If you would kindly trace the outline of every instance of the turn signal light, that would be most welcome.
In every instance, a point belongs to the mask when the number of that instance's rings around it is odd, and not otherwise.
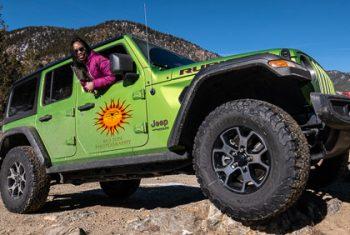
[[[282,60],[272,60],[268,62],[269,65],[273,67],[279,68],[286,67],[295,67],[294,63],[290,62],[291,61],[284,60],[280,59]]]
[[[347,97],[350,98],[350,91],[344,91],[340,92],[336,92],[339,94]]]

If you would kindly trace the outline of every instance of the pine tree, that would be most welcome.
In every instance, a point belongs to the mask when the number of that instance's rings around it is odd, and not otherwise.
[[[0,4],[0,50],[1,54],[4,50],[5,32],[6,28],[6,26],[4,20],[2,18],[2,7]]]
[[[3,110],[4,103],[6,102],[11,84],[17,79],[21,76],[21,65],[16,59],[14,55],[12,55],[6,51],[6,33],[7,27],[2,17],[2,8],[0,4],[0,118],[2,118]]]

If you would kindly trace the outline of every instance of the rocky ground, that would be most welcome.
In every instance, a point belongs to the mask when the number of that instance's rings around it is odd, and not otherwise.
[[[147,179],[143,180],[140,189],[127,201],[122,203],[111,200],[101,192],[98,184],[94,183],[79,186],[67,185],[57,185],[52,187],[48,201],[46,205],[41,212],[29,215],[21,215],[10,213],[0,204],[0,234],[47,234],[51,235],[62,234],[192,234],[252,234],[271,233],[318,234],[350,234],[350,180],[339,182],[317,192],[308,189],[295,206],[277,218],[259,226],[245,225],[232,220],[218,211],[202,194],[194,176],[180,175]]]

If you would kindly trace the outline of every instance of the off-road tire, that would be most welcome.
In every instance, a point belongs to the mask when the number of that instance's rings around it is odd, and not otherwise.
[[[129,197],[134,193],[135,193],[138,188],[140,184],[141,179],[133,179],[131,180],[124,180],[110,181],[100,182],[100,185],[105,194],[114,199],[121,200],[127,199]]]
[[[328,186],[334,182],[344,180],[349,174],[349,168],[348,170],[349,162],[349,152],[346,152],[338,156],[328,159],[321,160],[313,165],[311,168],[308,184],[308,187],[315,188],[319,188]]]
[[[287,113],[280,108],[269,103],[257,100],[245,99],[226,103],[218,107],[207,116],[201,125],[196,135],[193,152],[195,172],[199,183],[203,192],[217,208],[236,220],[253,222],[264,221],[277,215],[289,208],[299,197],[303,191],[307,182],[310,168],[310,156],[306,138],[295,120]],[[267,148],[270,152],[271,166],[269,173],[261,187],[255,191],[249,194],[241,194],[233,192],[226,188],[215,172],[212,162],[212,152],[213,144],[220,134],[226,129],[234,126],[241,126],[248,127],[260,134],[266,143]]]
[[[45,204],[49,191],[50,185],[50,181],[45,168],[39,161],[32,147],[28,146],[19,146],[13,148],[7,153],[1,166],[0,179],[0,186],[1,196],[5,206],[10,212],[19,213],[29,213],[37,211]],[[26,181],[24,185],[23,192],[21,195],[16,195],[16,197],[12,197],[9,192],[8,177],[10,173],[10,168],[14,166],[14,164],[21,164],[22,168],[21,169],[25,171],[25,177]]]

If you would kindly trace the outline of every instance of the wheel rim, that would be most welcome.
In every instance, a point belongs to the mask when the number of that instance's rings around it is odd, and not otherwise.
[[[228,189],[234,192],[242,194],[248,194],[254,192],[260,188],[266,180],[269,174],[271,165],[270,156],[267,146],[263,138],[256,132],[248,128],[240,126],[239,126],[228,129],[219,135],[214,144],[212,151],[212,164],[217,176],[222,184]]]
[[[26,186],[26,174],[24,166],[19,162],[14,162],[12,166],[9,169],[7,177],[7,183],[9,195],[13,198],[18,198],[22,196],[24,192],[24,190]]]

